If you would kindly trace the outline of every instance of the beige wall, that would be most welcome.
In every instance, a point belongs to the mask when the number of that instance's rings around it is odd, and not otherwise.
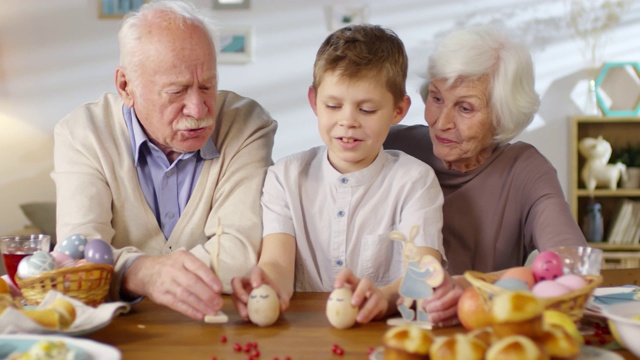
[[[113,89],[114,70],[118,62],[116,36],[120,21],[97,18],[97,0],[0,0],[0,233],[7,233],[28,224],[18,208],[21,203],[54,199],[54,187],[49,176],[52,166],[52,128],[59,119],[80,104],[97,99],[102,93]],[[502,0],[480,1],[456,0],[368,0],[370,22],[394,29],[403,40],[410,57],[410,71],[407,90],[413,99],[413,105],[404,123],[422,123],[423,106],[416,92],[426,63],[426,58],[441,35],[457,27],[489,22],[499,24],[527,42],[531,47],[536,65],[537,89],[544,99],[541,111],[533,126],[519,138],[534,144],[556,167],[561,182],[566,190],[568,154],[567,135],[568,117],[579,112],[571,101],[570,94],[585,63],[581,53],[581,44],[567,28],[567,0]],[[251,25],[254,29],[255,57],[251,64],[220,65],[220,86],[254,98],[263,104],[280,123],[273,155],[277,158],[322,143],[316,133],[315,119],[307,103],[306,92],[311,80],[313,58],[318,46],[328,33],[324,16],[324,5],[342,3],[335,0],[320,1],[302,0],[251,0],[251,10],[219,11],[215,15],[221,26]],[[623,16],[623,23],[610,34],[603,58],[610,61],[640,60],[640,6],[637,1]],[[194,0],[201,6],[210,6],[210,0]]]

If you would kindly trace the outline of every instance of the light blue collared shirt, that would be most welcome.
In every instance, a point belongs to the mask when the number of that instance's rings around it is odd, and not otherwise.
[[[197,151],[181,154],[171,165],[164,153],[154,144],[150,141],[137,118],[134,109],[123,106],[123,115],[129,132],[135,164],[140,185],[149,206],[155,215],[156,219],[166,238],[169,238],[193,191],[205,160],[216,158],[220,155],[211,138],[207,139],[204,146]]]

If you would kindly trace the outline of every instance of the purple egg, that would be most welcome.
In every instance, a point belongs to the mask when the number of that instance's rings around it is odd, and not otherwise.
[[[113,250],[109,244],[104,241],[100,239],[90,239],[87,243],[84,250],[84,256],[85,260],[91,263],[100,264],[104,264],[113,265],[114,258],[113,257]]]

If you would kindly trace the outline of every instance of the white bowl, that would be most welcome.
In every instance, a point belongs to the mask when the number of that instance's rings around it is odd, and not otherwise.
[[[631,302],[620,303],[607,306],[602,309],[602,314],[609,319],[610,323],[612,322],[622,343],[622,345],[636,356],[640,357],[640,327],[640,319],[631,319],[635,316],[640,316],[640,301],[629,301]]]

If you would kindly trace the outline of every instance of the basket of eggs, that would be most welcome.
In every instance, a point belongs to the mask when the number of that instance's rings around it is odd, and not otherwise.
[[[108,293],[113,273],[113,251],[110,245],[101,239],[88,239],[82,235],[74,234],[64,240],[57,249],[51,252],[39,251],[22,259],[19,264],[15,278],[25,300],[28,305],[38,305],[45,297],[49,290],[54,290],[94,307],[103,303]]]
[[[602,281],[602,277],[598,275],[582,275],[571,273],[565,273],[562,258],[556,253],[551,250],[547,250],[540,253],[534,260],[530,268],[526,266],[511,268],[498,275],[471,271],[465,272],[464,276],[478,292],[482,299],[486,308],[490,308],[494,297],[504,292],[513,291],[529,291],[540,299],[545,309],[560,311],[570,316],[572,320],[576,321],[582,318],[586,306],[594,290]]]

